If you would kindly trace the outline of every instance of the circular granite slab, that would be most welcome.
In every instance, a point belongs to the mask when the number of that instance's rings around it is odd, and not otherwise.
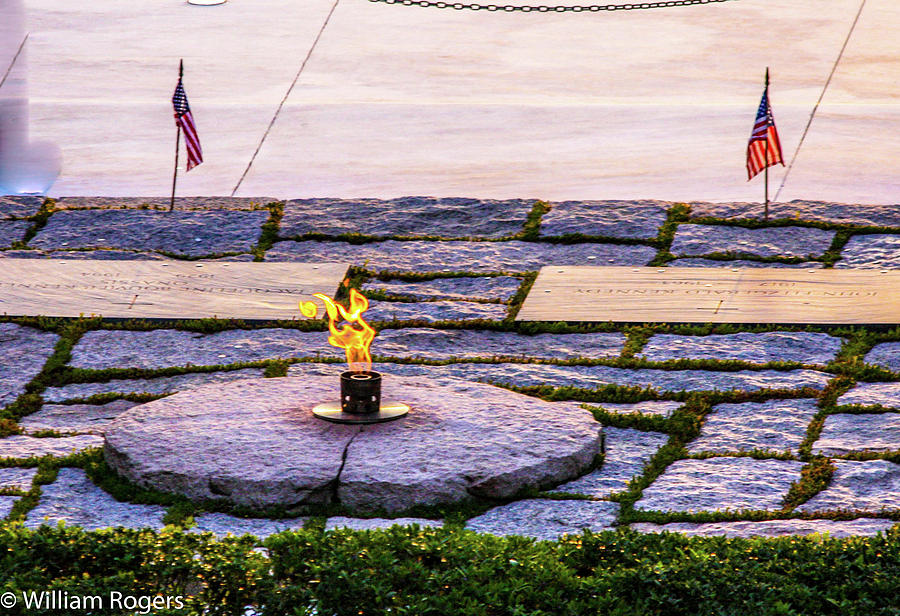
[[[394,377],[385,375],[383,396],[410,404],[410,415],[391,423],[362,426],[334,424],[313,417],[311,410],[316,404],[339,397],[338,379],[330,377],[254,379],[205,386],[132,408],[109,425],[105,437],[105,460],[125,477],[138,484],[198,500],[220,499],[255,508],[338,502],[358,511],[381,509],[395,512],[412,506],[451,503],[472,497],[507,498],[525,488],[549,488],[587,471],[600,449],[600,426],[589,412],[570,405],[554,404],[484,384],[448,378],[437,384],[424,377]]]

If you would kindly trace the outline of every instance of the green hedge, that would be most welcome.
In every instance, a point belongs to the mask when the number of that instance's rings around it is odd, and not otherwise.
[[[79,595],[183,596],[183,609],[152,609],[153,614],[371,615],[375,614],[479,616],[511,615],[713,615],[895,615],[900,613],[900,530],[875,537],[837,540],[820,537],[767,539],[689,538],[677,534],[643,535],[629,531],[573,536],[558,542],[536,542],[522,538],[500,538],[451,529],[401,527],[371,532],[306,530],[275,535],[261,544],[251,537],[222,539],[173,531],[108,530],[87,532],[77,528],[46,527],[34,532],[10,524],[0,529],[0,592],[57,590]],[[25,610],[21,605],[5,613],[52,614],[85,614],[85,610]]]

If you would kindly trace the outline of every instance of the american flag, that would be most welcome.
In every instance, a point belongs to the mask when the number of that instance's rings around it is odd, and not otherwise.
[[[174,115],[176,123],[180,128],[184,134],[188,158],[186,169],[188,171],[203,162],[202,151],[193,118],[183,86],[181,77],[180,77],[173,96]]]
[[[764,91],[756,117],[755,124],[747,147],[747,161],[748,181],[764,169],[779,163],[784,164],[780,142],[768,98],[768,86]]]

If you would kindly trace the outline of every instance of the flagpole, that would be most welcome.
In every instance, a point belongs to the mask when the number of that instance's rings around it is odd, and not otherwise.
[[[768,175],[769,161],[769,142],[768,113],[767,115],[767,119],[765,147],[764,178],[765,190],[764,213],[764,220],[768,222],[769,212],[769,193],[768,189],[769,183]],[[769,74],[769,67],[766,68],[765,85],[765,97],[768,102]]]
[[[174,207],[178,168],[180,144],[181,128],[181,123],[176,114],[176,119],[177,131],[175,153],[172,187],[169,212],[173,211]],[[179,73],[179,82],[180,84],[183,76],[183,59],[180,60]]]

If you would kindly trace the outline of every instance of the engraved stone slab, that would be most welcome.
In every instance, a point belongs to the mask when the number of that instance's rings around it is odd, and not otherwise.
[[[135,407],[118,418],[106,430],[105,455],[111,466],[133,482],[200,500],[223,498],[233,503],[253,507],[339,502],[352,510],[402,510],[418,504],[433,505],[479,497],[507,499],[524,488],[550,488],[586,470],[599,450],[600,424],[584,409],[567,408],[490,386],[462,381],[437,383],[424,379],[386,378],[384,397],[409,403],[413,411],[399,421],[362,427],[324,422],[311,416],[312,406],[339,396],[338,379],[311,377],[243,380],[223,386],[208,386]]]
[[[727,509],[734,510],[773,510],[779,508],[792,483],[800,479],[803,462],[772,459],[757,460],[749,457],[722,457],[718,458],[679,460],[670,465],[643,493],[641,499],[636,502],[635,509],[692,513]]]
[[[757,450],[769,450],[796,454],[799,446],[805,437],[807,428],[818,410],[815,399],[793,399],[789,400],[772,400],[758,403],[752,402],[736,404],[727,403],[716,405],[706,417],[699,437],[688,444],[687,448],[690,453],[703,452],[723,453]]]
[[[73,317],[81,315],[101,315],[107,318],[197,319],[214,317],[251,320],[302,319],[298,307],[298,301],[311,301],[313,292],[333,294],[344,277],[348,265],[338,263],[290,264],[153,261],[82,261],[58,259],[5,259],[0,270],[0,313],[17,316],[30,315]]]
[[[872,536],[886,531],[896,524],[895,520],[872,518],[859,518],[852,520],[812,520],[796,519],[753,521],[741,521],[706,523],[670,523],[666,524],[636,523],[630,525],[631,529],[644,533],[678,532],[688,536],[762,537],[801,536],[816,534],[827,534],[832,538],[842,538],[856,536]]]
[[[885,460],[853,461],[835,460],[836,469],[832,480],[827,488],[797,508],[797,512],[818,512],[842,509],[851,509],[878,512],[884,510],[900,510],[900,465]]]
[[[876,414],[835,414],[827,416],[819,439],[813,445],[813,453],[831,456],[847,454],[853,452],[877,452],[900,451],[900,413],[880,413]]]
[[[736,226],[683,224],[678,227],[670,251],[676,255],[702,255],[718,253],[750,254],[762,257],[818,257],[829,249],[836,232],[806,227],[779,227],[750,229]]]
[[[619,504],[605,501],[532,499],[518,501],[492,509],[482,515],[469,519],[465,528],[473,531],[501,536],[516,535],[532,537],[541,540],[554,541],[567,534],[580,534],[586,529],[596,532],[612,529],[618,516]]]
[[[516,319],[520,321],[759,323],[850,324],[900,324],[900,304],[895,300],[900,291],[900,272],[887,271],[810,269],[799,271],[771,268],[733,270],[716,268],[650,268],[563,266],[549,266],[542,268]]]

